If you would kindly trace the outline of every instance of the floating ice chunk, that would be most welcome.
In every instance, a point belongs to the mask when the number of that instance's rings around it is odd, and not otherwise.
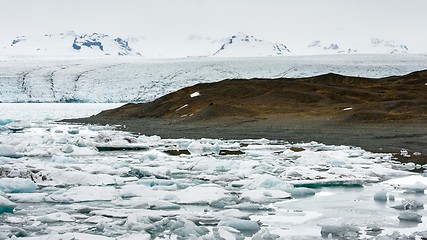
[[[7,157],[16,157],[18,156],[14,147],[10,145],[0,145],[0,156]]]
[[[399,214],[398,219],[402,221],[406,221],[415,222],[421,223],[422,221],[421,219],[422,217],[423,216],[415,212],[410,210],[407,210]]]
[[[148,136],[144,135],[140,135],[139,137],[138,135],[138,139],[142,141],[149,142],[157,142],[161,140],[161,137],[156,135]]]
[[[0,179],[0,191],[2,191],[6,193],[30,193],[34,192],[37,188],[37,186],[35,183],[28,179],[18,178],[4,178]]]
[[[0,126],[3,126],[8,124],[14,121],[11,119],[0,119]]]
[[[218,143],[210,144],[212,143],[202,143],[198,141],[193,141],[187,148],[188,151],[192,154],[210,154],[212,153],[218,155],[220,151],[220,147]]]
[[[200,93],[199,92],[195,92],[191,94],[190,95],[191,98],[195,97],[200,96]]]
[[[314,196],[316,192],[312,189],[304,187],[300,187],[296,188],[290,188],[285,191],[289,193],[290,193],[292,197],[297,198],[305,197]]]
[[[84,220],[85,223],[88,223],[97,224],[101,222],[112,222],[113,220],[113,219],[101,216],[93,216],[91,217],[90,217]]]
[[[190,237],[199,237],[204,235],[208,233],[209,231],[208,229],[204,227],[198,226],[193,222],[182,218],[178,218],[177,221],[172,224],[171,228],[172,232],[180,237],[186,238],[187,239]]]
[[[375,193],[374,195],[374,199],[375,201],[386,202],[388,198],[387,197],[387,192],[383,190],[380,191]]]
[[[342,224],[340,225],[321,225],[321,233],[322,237],[329,237],[327,236],[331,235],[334,237],[336,237],[344,239],[357,239],[360,233],[360,229],[357,227],[352,225],[346,224]]]
[[[118,237],[117,240],[149,240],[151,239],[151,235],[147,233],[131,233],[133,234],[128,234]]]
[[[26,222],[24,219],[17,217],[15,217],[10,215],[6,217],[4,221],[8,223],[15,224],[22,224]]]
[[[88,146],[85,140],[80,137],[78,137],[74,139],[71,141],[71,145],[72,144],[79,147],[86,147]]]
[[[150,150],[145,152],[143,152],[143,156],[144,155],[150,160],[155,160],[160,157],[167,157],[168,155],[164,153],[154,149]]]
[[[403,210],[413,210],[422,209],[423,207],[423,203],[419,202],[415,200],[403,200],[400,204],[392,206],[391,207],[396,209]]]
[[[117,198],[118,194],[117,190],[113,187],[107,187],[85,186],[81,186],[77,187],[71,188],[64,193],[60,194],[51,194],[45,199],[54,202],[77,202],[98,201],[109,201],[113,200]]]
[[[423,175],[415,174],[417,175],[413,175],[405,177],[388,180],[383,182],[385,184],[391,185],[397,188],[407,189],[415,186],[422,187],[424,184],[424,187],[427,186],[427,177],[421,176]]]
[[[290,188],[292,188],[292,185],[279,178],[278,177],[267,174],[263,174],[257,176],[248,183],[246,184],[246,188],[249,189],[258,189],[262,188],[267,189],[274,189],[287,191]]]
[[[10,199],[15,202],[35,203],[39,203],[44,201],[47,194],[45,193],[17,193],[15,194],[10,194]]]
[[[74,150],[72,145],[66,144],[68,145],[64,145],[61,149],[62,152],[65,153],[72,153]]]
[[[252,240],[274,240],[280,238],[280,236],[279,235],[270,233],[268,229],[266,228],[264,228],[259,231],[253,236],[252,235]]]
[[[80,162],[77,159],[65,156],[60,156],[54,155],[51,157],[51,161],[55,163],[68,164],[72,164]]]
[[[425,189],[427,189],[427,185],[418,181],[414,183],[416,184],[410,185],[408,185],[404,187],[401,188],[406,189],[405,193],[424,193]]]
[[[13,211],[16,206],[17,205],[6,198],[2,196],[0,196],[0,214],[7,212],[8,213],[13,213]]]
[[[241,197],[247,199],[252,202],[261,203],[266,203],[273,202],[278,200],[289,199],[291,198],[291,195],[287,192],[279,190],[269,189],[271,190],[260,189],[258,190],[251,190],[243,191]]]
[[[226,206],[223,208],[228,209],[236,209],[250,211],[261,210],[265,210],[268,208],[260,204],[255,203],[251,203],[245,202],[246,203],[241,203],[233,205]]]
[[[16,122],[12,122],[5,125],[5,127],[14,132],[21,131],[25,129],[26,128],[31,128],[31,123],[26,121],[14,121]]]
[[[40,236],[32,237],[28,237],[22,238],[25,240],[113,240],[112,238],[93,234],[81,233],[63,233],[65,234],[52,233],[52,234]]]
[[[178,199],[177,204],[208,204],[216,200],[223,198],[228,191],[223,188],[213,184],[204,184],[202,185],[189,187],[185,189],[179,190],[174,192]]]
[[[72,128],[74,129],[69,129],[68,132],[69,134],[74,135],[79,134],[79,132],[80,132],[78,128]]]
[[[231,217],[227,217],[223,219],[218,223],[218,226],[225,226],[233,228],[238,230],[242,232],[252,232],[254,233],[260,230],[260,227],[258,223],[253,221],[240,219]]]
[[[58,213],[53,213],[42,216],[37,219],[43,223],[48,223],[65,222],[74,222],[75,220],[76,219],[72,216],[66,213],[62,212],[56,212]]]
[[[409,162],[403,165],[403,166],[405,170],[411,171],[415,169],[416,168],[416,164],[412,162]],[[406,154],[405,156],[407,156]]]

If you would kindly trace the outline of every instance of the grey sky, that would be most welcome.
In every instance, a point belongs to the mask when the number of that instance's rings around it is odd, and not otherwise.
[[[0,41],[20,35],[31,35],[49,33],[57,33],[72,30],[81,33],[99,32],[127,36],[150,37],[164,42],[188,39],[207,38],[220,39],[236,33],[240,31],[273,41],[287,42],[298,42],[302,39],[320,39],[351,38],[363,36],[379,37],[418,44],[427,41],[427,34],[425,30],[427,0],[266,0],[76,0],[72,1],[58,0],[0,0]]]

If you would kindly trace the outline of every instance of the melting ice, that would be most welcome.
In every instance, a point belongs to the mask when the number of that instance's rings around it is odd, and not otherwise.
[[[2,222],[0,229],[0,239],[225,239],[420,239],[427,236],[425,213],[427,178],[419,174],[409,172],[389,154],[378,154],[347,146],[331,146],[315,142],[305,143],[293,143],[263,139],[238,141],[210,139],[162,139],[157,136],[138,136],[115,130],[108,126],[87,126],[58,124],[48,121],[25,121],[17,131],[6,128],[10,124],[17,126],[22,122],[3,120],[0,132],[0,210]]]

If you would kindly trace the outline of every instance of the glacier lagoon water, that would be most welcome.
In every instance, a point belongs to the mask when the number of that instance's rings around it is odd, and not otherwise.
[[[13,214],[7,211],[1,214],[0,239],[16,238],[27,239],[321,239],[325,238],[348,239],[404,239],[409,236],[418,239],[427,235],[426,210],[418,207],[427,203],[425,192],[427,177],[406,171],[405,166],[393,160],[391,155],[372,153],[350,146],[331,146],[315,142],[299,143],[261,139],[226,141],[214,139],[162,139],[156,136],[135,136],[125,132],[115,131],[111,126],[86,126],[59,124],[52,121],[64,118],[89,116],[105,109],[115,107],[120,104],[0,104],[0,119],[9,119],[0,129],[0,190],[0,205],[14,208]],[[397,218],[405,209],[421,215],[421,221],[402,221]],[[126,147],[137,147],[147,149],[142,151],[98,151],[102,146],[120,149]],[[383,190],[387,197],[395,200],[375,201],[374,195]],[[21,125],[23,130],[15,132],[8,130],[6,123],[11,120],[10,124]],[[27,184],[29,179],[37,185],[35,190]],[[392,208],[402,203],[403,209]]]

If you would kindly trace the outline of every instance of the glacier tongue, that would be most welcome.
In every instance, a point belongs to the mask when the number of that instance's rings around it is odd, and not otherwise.
[[[243,58],[195,58],[168,60],[129,59],[73,59],[28,59],[0,61],[0,102],[135,102],[147,102],[182,88],[200,83],[215,82],[225,79],[246,78],[283,78],[304,77],[330,73],[331,72],[345,75],[367,77],[383,77],[395,75],[402,75],[427,68],[426,55],[345,55],[333,56],[325,55],[323,56],[285,57],[281,58],[273,57]],[[0,125],[5,124],[0,120]]]

